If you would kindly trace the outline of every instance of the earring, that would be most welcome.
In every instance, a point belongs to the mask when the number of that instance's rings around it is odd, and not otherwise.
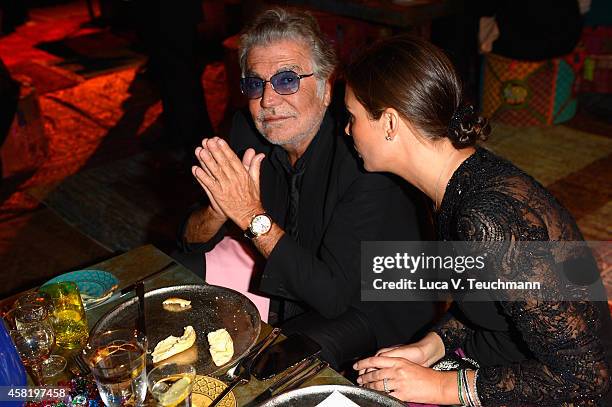
[[[385,138],[387,141],[391,141],[392,139],[390,135],[386,135]]]

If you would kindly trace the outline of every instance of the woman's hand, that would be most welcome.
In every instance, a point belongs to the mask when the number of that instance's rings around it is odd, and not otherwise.
[[[441,404],[459,404],[456,372],[440,372],[399,357],[374,356],[355,363],[354,368],[361,371],[372,370],[359,376],[357,382],[362,386],[379,391],[386,391],[400,400],[420,403]]]
[[[376,356],[399,357],[406,359],[414,363],[425,367],[429,367],[439,360],[444,356],[445,352],[444,344],[438,335],[430,331],[424,338],[417,342],[401,346],[381,349],[376,354]]]
[[[414,344],[401,345],[379,349],[374,356],[379,356],[398,357],[406,359],[414,363],[424,366],[424,361],[426,360],[425,351],[416,343],[412,343]],[[368,368],[366,369],[360,369],[358,373],[360,376],[366,373],[376,370],[376,368]]]
[[[445,353],[444,344],[437,334],[430,332],[424,338],[417,342],[410,344],[385,348],[380,349],[375,356],[399,357],[407,360],[424,367],[428,367],[432,365],[443,357]],[[355,369],[359,371],[359,376],[371,371],[375,368],[361,369]]]

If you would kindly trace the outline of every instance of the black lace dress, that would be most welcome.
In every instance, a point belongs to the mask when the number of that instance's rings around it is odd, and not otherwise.
[[[511,405],[527,406],[592,405],[612,406],[610,399],[610,359],[612,331],[607,304],[602,302],[517,300],[481,302],[463,302],[455,297],[455,302],[446,318],[435,330],[443,340],[447,354],[460,347],[480,365],[477,386],[478,396],[484,406]],[[583,239],[572,217],[539,183],[510,163],[481,148],[477,148],[476,152],[461,164],[450,179],[438,215],[438,239],[448,241],[579,241]],[[512,277],[508,264],[526,260],[543,280],[555,278],[547,258],[517,251],[496,269],[501,277]]]

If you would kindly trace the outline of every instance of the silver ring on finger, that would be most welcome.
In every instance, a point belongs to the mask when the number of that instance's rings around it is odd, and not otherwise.
[[[389,379],[385,377],[383,380],[383,384],[384,392],[386,393],[390,393],[391,391],[392,390],[388,388],[388,381]]]

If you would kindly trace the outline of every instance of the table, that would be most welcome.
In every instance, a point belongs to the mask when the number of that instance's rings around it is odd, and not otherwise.
[[[89,268],[107,271],[115,275],[119,281],[118,291],[138,281],[144,277],[170,264],[174,264],[163,272],[145,281],[145,291],[178,284],[204,284],[203,280],[192,272],[181,265],[152,245],[147,245],[132,250],[126,253],[94,265]],[[252,378],[248,385],[240,386],[233,390],[239,407],[249,402],[270,385]],[[112,300],[86,312],[90,330],[102,316],[120,303],[131,297],[134,294],[127,294],[123,298],[111,297]],[[333,369],[327,368],[303,385],[334,384],[352,384]],[[272,327],[266,323],[262,322],[262,327],[259,340],[269,333]],[[62,380],[69,376],[70,364],[63,376],[59,376],[55,380]],[[70,360],[73,351],[67,351],[62,354]]]

